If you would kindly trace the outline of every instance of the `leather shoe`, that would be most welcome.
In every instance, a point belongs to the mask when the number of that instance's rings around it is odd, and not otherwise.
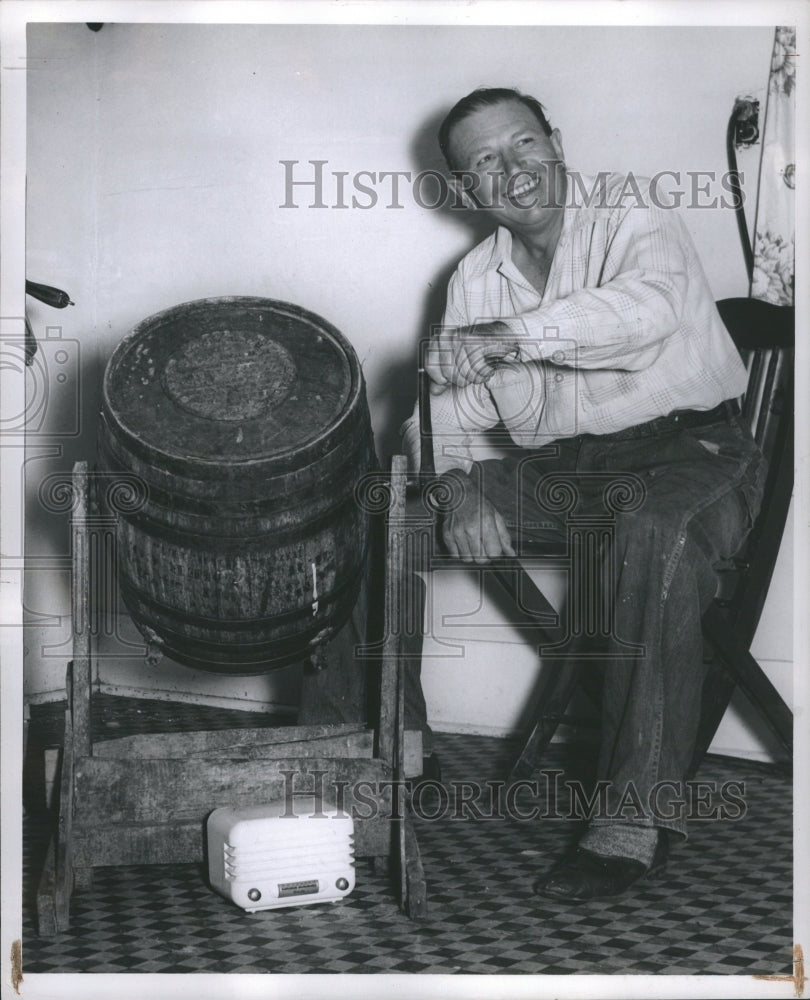
[[[643,878],[652,878],[664,868],[668,857],[669,841],[667,833],[660,829],[651,867],[647,868],[639,861],[627,858],[599,855],[578,846],[551,870],[550,874],[536,885],[536,891],[547,897],[563,901],[584,901],[618,895]]]

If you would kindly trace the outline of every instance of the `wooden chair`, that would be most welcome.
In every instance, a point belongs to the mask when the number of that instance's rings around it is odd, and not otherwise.
[[[721,580],[718,595],[703,619],[704,636],[712,653],[703,689],[701,717],[696,745],[688,777],[693,776],[709,747],[737,686],[745,693],[780,742],[788,767],[792,759],[792,713],[749,651],[758,625],[777,558],[790,503],[793,481],[793,375],[794,309],[746,298],[720,300],[717,307],[749,371],[748,387],[741,401],[742,415],[770,463],[760,515],[741,550],[729,564],[719,567]],[[528,777],[539,764],[542,755],[560,723],[580,723],[584,720],[567,715],[567,708],[585,673],[576,661],[553,660],[547,664],[538,699],[539,716],[512,769],[510,778]],[[541,647],[553,645],[553,634],[541,629]],[[514,584],[501,580],[514,595]]]
[[[67,705],[60,782],[58,828],[52,839],[36,896],[39,934],[48,938],[69,927],[72,891],[91,886],[93,867],[201,862],[204,857],[204,826],[207,815],[217,806],[244,806],[278,801],[286,794],[285,773],[294,772],[294,793],[310,791],[319,772],[323,789],[342,783],[346,812],[358,805],[355,833],[355,856],[371,858],[377,867],[397,873],[401,905],[412,919],[426,915],[426,882],[410,813],[392,800],[393,786],[400,787],[407,776],[421,771],[421,742],[416,760],[410,760],[404,722],[404,699],[396,611],[396,591],[401,574],[402,520],[405,504],[405,468],[396,464],[391,473],[388,513],[386,585],[388,619],[382,657],[379,725],[374,732],[361,724],[280,727],[136,735],[100,741],[91,736],[91,661],[94,654],[90,624],[92,549],[99,545],[99,532],[109,531],[109,518],[101,524],[91,513],[87,465],[81,461],[72,470],[73,658],[67,670]],[[365,789],[362,800],[353,793],[360,782]]]

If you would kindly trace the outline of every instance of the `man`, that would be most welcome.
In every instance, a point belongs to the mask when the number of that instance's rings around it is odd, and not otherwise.
[[[599,778],[609,782],[608,810],[593,818],[579,845],[540,882],[539,891],[550,897],[577,901],[615,894],[665,864],[670,836],[686,836],[679,792],[694,748],[703,676],[700,618],[716,592],[714,564],[736,552],[755,518],[763,491],[764,461],[731,402],[745,390],[746,371],[718,313],[689,235],[677,214],[657,207],[648,187],[613,174],[602,187],[566,171],[560,132],[551,128],[539,102],[510,89],[473,91],[451,110],[440,129],[440,143],[461,199],[494,222],[496,231],[465,256],[449,283],[444,323],[428,344],[425,367],[431,381],[431,411],[438,473],[462,485],[462,502],[442,521],[442,538],[451,553],[476,564],[521,552],[528,541],[547,542],[566,530],[559,504],[543,502],[542,482],[550,474],[574,488],[576,512],[598,516],[608,505],[615,518],[604,592],[583,595],[603,606],[607,596],[613,621],[604,681]],[[501,420],[515,445],[503,459],[472,460],[473,433],[496,425]],[[418,413],[402,428],[412,453],[419,441]],[[609,483],[620,489],[610,508]]]

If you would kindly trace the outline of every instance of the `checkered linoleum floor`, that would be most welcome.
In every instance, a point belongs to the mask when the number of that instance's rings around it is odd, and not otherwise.
[[[448,810],[440,821],[416,820],[428,886],[428,919],[414,923],[400,912],[386,876],[374,872],[366,859],[358,859],[356,890],[342,903],[246,914],[209,889],[200,865],[97,868],[91,890],[73,895],[70,930],[49,941],[36,936],[33,903],[48,830],[42,814],[29,808],[25,844],[24,972],[241,973],[319,973],[606,974],[792,974],[792,812],[790,780],[761,765],[710,756],[697,777],[710,781],[744,780],[747,813],[743,821],[694,823],[687,843],[676,847],[663,877],[634,886],[624,897],[585,904],[558,904],[532,894],[532,881],[551,864],[580,829],[574,820],[455,819]],[[445,780],[489,780],[506,774],[516,748],[509,740],[441,734],[436,738]],[[576,777],[582,762],[573,748],[554,745],[543,767],[565,767],[567,776]],[[441,802],[422,799],[423,813],[442,812]]]

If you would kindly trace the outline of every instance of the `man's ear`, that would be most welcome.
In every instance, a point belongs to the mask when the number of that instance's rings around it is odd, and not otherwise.
[[[564,153],[561,134],[559,129],[554,128],[549,137],[552,145],[560,160],[564,160]]]
[[[462,172],[453,172],[450,177],[449,184],[455,196],[455,204],[461,203],[467,210],[473,210],[481,206],[473,191],[470,184],[470,176],[466,175]]]

